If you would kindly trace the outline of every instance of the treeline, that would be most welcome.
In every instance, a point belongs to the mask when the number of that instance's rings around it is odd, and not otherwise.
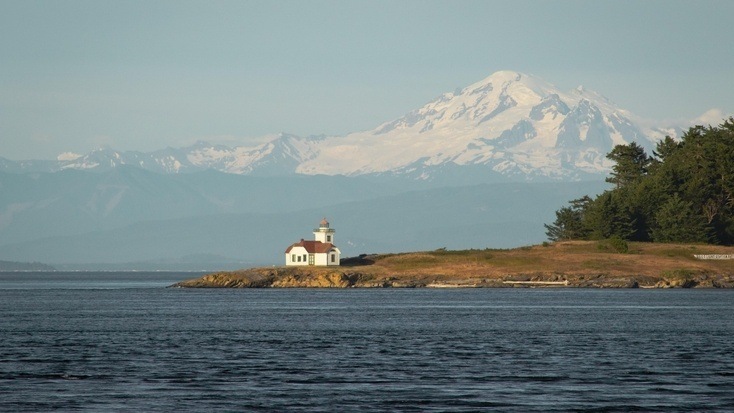
[[[593,199],[588,196],[570,201],[570,205],[557,211],[555,222],[545,225],[548,238],[553,241],[565,240],[618,239],[629,241],[734,244],[734,118],[730,118],[717,127],[692,126],[678,141],[668,137],[659,141],[651,157],[636,143],[616,146],[606,157],[615,163],[607,181],[615,186]]]

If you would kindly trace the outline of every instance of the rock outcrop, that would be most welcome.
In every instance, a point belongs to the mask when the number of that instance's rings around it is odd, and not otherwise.
[[[518,288],[560,287],[575,288],[734,288],[734,276],[726,275],[695,277],[684,279],[670,279],[637,275],[622,276],[603,274],[573,275],[555,274],[551,276],[537,275],[508,275],[496,278],[478,278],[470,276],[462,278],[454,278],[392,274],[384,275],[367,272],[354,271],[295,269],[283,268],[269,269],[264,267],[230,272],[220,272],[206,275],[200,278],[180,282],[170,286],[182,288],[367,288]]]

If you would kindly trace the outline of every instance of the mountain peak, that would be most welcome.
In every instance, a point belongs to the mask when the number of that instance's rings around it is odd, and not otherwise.
[[[510,70],[502,70],[493,73],[487,78],[496,81],[507,81],[505,82],[520,81],[523,77],[528,76],[518,72]]]
[[[313,157],[296,168],[298,173],[350,174],[390,173],[409,174],[424,179],[449,168],[469,165],[509,176],[541,177],[559,179],[579,179],[587,174],[605,175],[610,167],[605,157],[614,144],[642,140],[649,141],[642,127],[635,124],[624,111],[599,94],[582,87],[567,94],[540,78],[510,70],[502,70],[459,90],[442,94],[431,102],[371,131],[354,133],[338,139],[327,139]]]
[[[73,161],[82,157],[83,155],[71,152],[66,152],[62,153],[57,156],[57,160],[62,162],[69,161]]]
[[[522,73],[509,70],[501,70],[493,73],[489,76],[463,89],[463,91],[474,91],[478,89],[485,89],[483,86],[491,85],[493,89],[503,88],[512,83],[524,81],[529,76]]]

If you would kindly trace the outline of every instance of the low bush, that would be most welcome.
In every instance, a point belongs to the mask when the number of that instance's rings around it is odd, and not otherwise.
[[[618,237],[614,237],[601,241],[597,244],[597,248],[602,251],[609,250],[619,253],[628,253],[629,249],[629,245],[625,240]]]

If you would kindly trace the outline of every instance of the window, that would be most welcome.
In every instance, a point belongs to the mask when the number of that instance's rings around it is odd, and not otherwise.
[[[307,260],[307,254],[303,254],[303,262],[306,262]]]
[[[297,255],[293,254],[291,256],[291,262],[296,262],[296,256]]]
[[[328,241],[326,242],[331,242],[332,237],[330,236],[332,235],[327,235],[326,240]]]
[[[297,259],[298,262],[301,262],[301,256],[299,255]]]
[[[332,263],[335,262],[335,254],[331,254],[331,261]]]

